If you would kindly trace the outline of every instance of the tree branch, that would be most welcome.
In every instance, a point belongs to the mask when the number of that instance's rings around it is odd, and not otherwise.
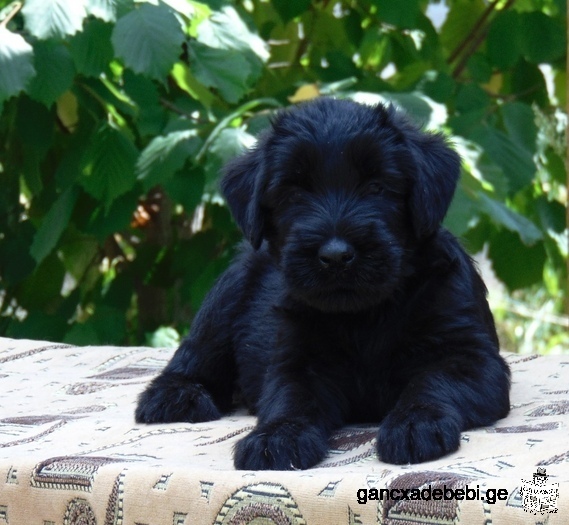
[[[474,25],[471,30],[461,42],[450,55],[447,60],[447,63],[450,64],[455,61],[473,39],[475,39],[478,32],[491,14],[495,9],[497,5],[499,0],[496,1],[488,5],[488,6]]]
[[[471,31],[453,52],[447,61],[449,64],[461,56],[459,61],[452,73],[452,77],[456,78],[461,74],[470,58],[476,51],[486,36],[490,24],[486,23],[498,4],[497,0],[489,5],[476,23]],[[508,0],[502,10],[503,12],[512,6],[515,0]]]

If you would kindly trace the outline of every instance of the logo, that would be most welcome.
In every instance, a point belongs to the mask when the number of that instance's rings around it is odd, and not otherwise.
[[[548,476],[545,468],[537,468],[537,472],[533,474],[533,479],[529,481],[527,480],[522,480],[521,492],[523,509],[527,512],[537,515],[538,514],[557,513],[557,502],[559,495],[559,483],[547,483]]]

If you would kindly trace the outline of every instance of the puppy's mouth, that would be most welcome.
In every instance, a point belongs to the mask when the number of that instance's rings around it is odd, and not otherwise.
[[[392,294],[394,286],[387,283],[382,286],[377,285],[373,287],[349,286],[341,281],[336,284],[331,284],[327,286],[321,286],[316,289],[297,288],[293,290],[293,295],[300,300],[309,306],[323,312],[356,312],[368,309],[379,304]]]

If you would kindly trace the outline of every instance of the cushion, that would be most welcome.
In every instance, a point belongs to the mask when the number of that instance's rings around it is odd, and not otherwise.
[[[196,424],[139,425],[133,417],[137,396],[166,363],[175,350],[138,347],[80,347],[36,341],[0,338],[0,524],[158,525],[264,523],[287,524],[369,524],[533,523],[545,515],[551,524],[563,522],[569,514],[569,356],[506,355],[513,374],[510,415],[493,426],[464,432],[459,451],[435,461],[414,465],[395,466],[378,461],[374,448],[377,425],[349,426],[334,433],[328,457],[314,469],[293,472],[235,471],[231,453],[235,442],[254,426],[255,418],[239,411],[218,421]]]

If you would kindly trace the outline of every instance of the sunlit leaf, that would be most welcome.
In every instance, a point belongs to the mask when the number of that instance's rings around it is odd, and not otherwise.
[[[221,168],[228,160],[242,153],[248,148],[255,144],[256,139],[242,128],[227,128],[222,130],[211,145],[208,152],[208,162],[206,174],[207,188],[211,190],[217,189],[217,182]]]
[[[166,181],[178,171],[190,157],[195,155],[200,148],[202,143],[201,139],[198,138],[195,130],[186,130],[180,131],[172,132],[165,136],[160,136],[153,139],[141,154],[136,165],[136,171],[138,179],[142,181],[145,188],[149,189],[155,185]]]
[[[169,72],[181,52],[181,47],[185,37],[179,22],[171,11],[164,5],[157,6],[145,3],[139,6],[118,20],[112,34],[112,41],[116,54],[134,71],[158,79],[163,79]]]
[[[106,22],[113,22],[116,20],[117,10],[117,5],[120,0],[86,0],[86,5],[87,13]]]
[[[51,37],[62,38],[68,35],[71,35],[81,30],[83,21],[87,14],[83,0],[26,0],[22,9],[22,13],[24,17],[27,30],[33,35],[40,39],[46,39]]]
[[[248,81],[251,71],[248,61],[241,55],[234,51],[214,48],[206,46],[198,42],[191,42],[189,46],[191,69],[196,77],[203,85],[217,89],[225,100],[232,103],[238,102],[250,88]]]
[[[230,6],[225,6],[222,10],[213,12],[211,16],[202,22],[198,27],[197,39],[201,43],[214,48],[231,50],[239,50],[246,53],[251,52],[258,58],[259,62],[265,62],[269,56],[267,45],[260,37],[250,30],[240,17],[235,9]],[[260,63],[257,65],[260,69]]]
[[[189,67],[182,63],[180,61],[174,65],[172,72],[172,76],[179,87],[195,99],[200,101],[205,107],[210,108],[215,99],[214,95],[210,91],[200,84],[192,73]]]
[[[534,245],[537,241],[543,238],[542,232],[527,218],[506,207],[503,203],[488,197],[484,193],[479,193],[478,198],[483,210],[487,213],[498,226],[501,226],[512,232],[517,233],[524,244],[528,246]]]
[[[530,152],[522,148],[503,132],[490,126],[479,126],[471,133],[470,138],[481,145],[490,158],[500,167],[508,178],[509,182],[510,191],[517,191],[532,180],[536,172],[536,167]]]
[[[99,200],[104,207],[108,209],[115,198],[131,189],[136,180],[134,168],[138,152],[130,140],[120,131],[108,125],[103,125],[95,134],[83,157],[83,173],[80,179],[80,184],[94,197]]]
[[[33,64],[33,48],[21,36],[11,32],[1,25],[0,27],[0,106],[3,101],[20,92],[25,87],[27,83],[36,73]]]

